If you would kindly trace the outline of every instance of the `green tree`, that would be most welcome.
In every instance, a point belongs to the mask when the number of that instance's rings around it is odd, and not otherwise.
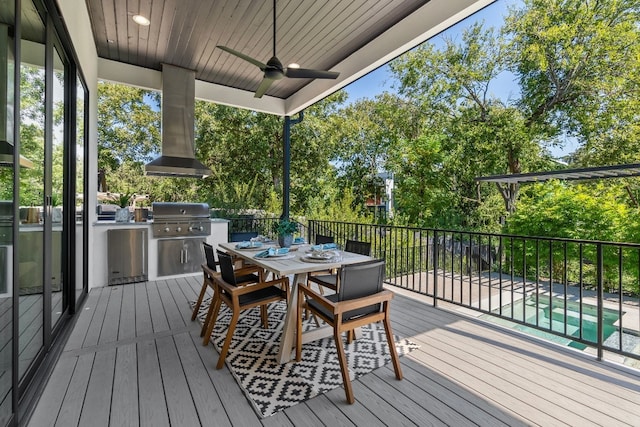
[[[477,212],[483,198],[490,197],[494,190],[478,188],[473,178],[483,175],[525,172],[535,166],[541,154],[537,129],[527,125],[526,119],[517,108],[491,94],[491,84],[506,68],[504,42],[492,28],[485,29],[482,23],[476,23],[464,31],[460,41],[444,36],[442,48],[438,49],[432,44],[425,44],[392,62],[390,67],[400,82],[399,89],[411,104],[416,104],[423,118],[420,138],[405,141],[405,151],[413,154],[406,157],[412,162],[399,162],[397,176],[410,176],[406,189],[417,194],[402,196],[407,200],[423,200],[422,206],[409,215],[415,219],[421,209],[431,212],[438,212],[441,218],[426,214],[435,221],[432,225],[447,226],[482,227],[487,219],[479,219]],[[519,188],[517,184],[499,187],[507,213],[514,210]],[[414,185],[420,181],[428,190],[431,200],[425,200],[425,188]],[[426,149],[428,155],[422,159],[418,156]],[[415,169],[418,162],[425,172]],[[496,222],[497,214],[489,222]]]
[[[617,163],[638,158],[637,119],[640,105],[637,97],[640,81],[640,40],[639,23],[640,3],[636,0],[525,0],[523,6],[512,6],[505,22],[504,33],[509,39],[509,66],[517,76],[522,92],[519,104],[528,123],[536,123],[552,135],[564,133],[580,138],[584,145],[581,157],[591,164]]]

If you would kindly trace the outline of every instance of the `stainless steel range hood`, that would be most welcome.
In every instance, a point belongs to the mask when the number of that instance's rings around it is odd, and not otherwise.
[[[210,170],[195,158],[194,141],[195,71],[193,71],[163,63],[162,74],[162,152],[160,157],[145,165],[145,175],[205,178],[211,174]]]

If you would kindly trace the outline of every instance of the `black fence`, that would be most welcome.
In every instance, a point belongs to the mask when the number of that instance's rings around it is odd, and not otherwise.
[[[258,217],[251,215],[246,215],[230,218],[228,218],[229,222],[228,231],[228,241],[239,241],[248,240],[259,235],[268,237],[277,240],[277,235],[273,231],[273,227],[280,219],[276,217]],[[298,221],[298,230],[297,235],[304,236],[306,235],[306,225]]]
[[[553,238],[542,238],[472,232],[309,220],[306,231],[307,240],[313,242],[316,234],[332,236],[338,245],[344,245],[348,239],[371,242],[373,256],[387,260],[386,283],[431,297],[434,305],[444,302],[480,312],[482,318],[511,326],[522,331],[582,350],[595,347],[600,359],[604,350],[640,360],[640,244],[635,244]]]

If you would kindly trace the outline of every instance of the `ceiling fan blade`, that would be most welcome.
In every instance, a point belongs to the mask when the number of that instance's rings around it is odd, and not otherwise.
[[[340,72],[317,70],[298,68],[287,68],[285,72],[285,76],[292,78],[299,78],[322,79],[335,79],[339,76]]]
[[[217,47],[227,52],[253,64],[259,67],[263,72],[266,67],[266,64],[263,63],[255,59],[233,49],[229,48],[225,46],[218,45]]]
[[[275,80],[273,79],[267,78],[265,77],[262,81],[260,85],[255,93],[254,97],[256,98],[260,98],[264,95],[271,85]]]

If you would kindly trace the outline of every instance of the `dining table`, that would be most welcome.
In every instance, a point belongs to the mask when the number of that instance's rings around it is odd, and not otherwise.
[[[287,310],[277,358],[278,363],[283,364],[292,360],[295,341],[297,322],[297,310],[298,284],[305,284],[309,273],[340,268],[342,265],[351,264],[373,260],[370,256],[335,249],[336,256],[327,260],[313,258],[310,254],[312,246],[308,244],[292,245],[287,254],[276,254],[272,256],[256,257],[257,254],[264,254],[264,251],[270,247],[277,248],[277,243],[271,244],[264,244],[258,247],[243,245],[236,242],[219,243],[220,248],[244,260],[260,267],[278,277],[294,277],[290,280],[291,290],[287,304]],[[333,331],[330,326],[324,326],[302,333],[302,344],[323,338],[332,336]]]

